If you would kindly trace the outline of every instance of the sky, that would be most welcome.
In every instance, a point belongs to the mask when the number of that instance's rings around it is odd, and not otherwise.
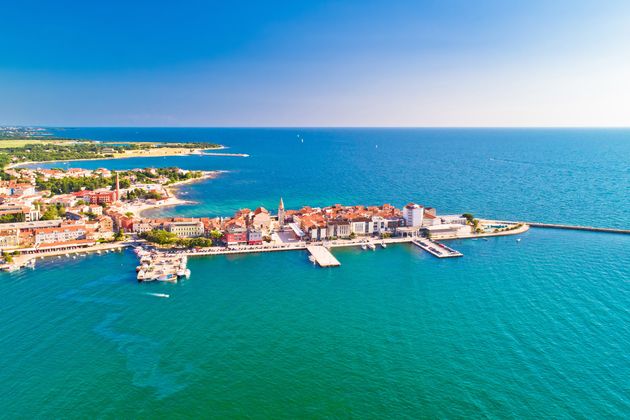
[[[460,0],[412,1],[164,1],[20,1],[0,1],[0,125],[87,126],[212,126],[230,127],[299,126],[465,127],[630,126],[630,1],[545,0],[511,1]]]

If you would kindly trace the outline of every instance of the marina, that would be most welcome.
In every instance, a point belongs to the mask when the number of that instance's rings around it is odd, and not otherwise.
[[[140,261],[140,265],[136,267],[137,275],[137,280],[140,282],[154,281],[175,282],[179,279],[184,278],[189,278],[191,273],[187,266],[187,256],[181,253],[171,254],[152,249],[146,249],[142,247],[135,247],[134,252]]]

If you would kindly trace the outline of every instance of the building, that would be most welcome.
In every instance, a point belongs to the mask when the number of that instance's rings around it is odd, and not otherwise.
[[[16,203],[6,203],[1,205],[0,206],[0,216],[6,216],[13,215],[25,222],[35,221],[40,218],[40,213],[38,209]]]
[[[250,245],[258,245],[262,244],[262,232],[253,228],[249,228],[247,231],[247,243]]]
[[[232,246],[247,243],[247,231],[245,227],[239,224],[234,223],[230,223],[227,227],[224,236],[224,241],[227,246]]]
[[[90,204],[109,205],[117,200],[116,195],[116,191],[104,191],[102,192],[93,192],[87,196],[89,199]]]
[[[263,207],[259,207],[254,211],[253,215],[250,220],[251,226],[258,230],[263,229],[268,230],[270,226],[271,220],[269,212]]]
[[[370,218],[364,217],[360,217],[354,219],[350,221],[350,232],[356,235],[372,235],[374,226]]]
[[[73,226],[64,226],[49,228],[34,229],[35,241],[35,245],[59,243],[73,241],[82,239],[86,239],[87,230],[85,226],[81,225],[77,225]]]
[[[283,200],[281,197],[280,200],[278,210],[278,223],[280,228],[284,227],[285,223],[285,210]]]
[[[0,232],[0,249],[14,248],[20,245],[20,229],[10,229],[12,230],[7,230]]]
[[[179,237],[185,238],[198,237],[204,236],[205,232],[204,226],[202,222],[197,220],[193,220],[191,221],[176,221],[165,224],[165,230],[175,234]]]
[[[350,236],[351,232],[350,226],[350,222],[342,220],[338,220],[336,221],[329,221],[327,224],[327,236],[330,238],[347,238]]]
[[[104,215],[102,215],[97,219],[99,224],[99,231],[103,233],[106,232],[113,232],[114,226],[112,218],[108,216]]]
[[[422,227],[424,211],[423,207],[414,203],[408,203],[403,209],[403,218],[407,227]]]

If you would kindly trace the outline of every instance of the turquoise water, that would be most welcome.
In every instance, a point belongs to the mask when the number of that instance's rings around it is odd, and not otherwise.
[[[178,284],[137,284],[134,279],[135,257],[129,252],[73,260],[57,259],[40,261],[37,270],[0,274],[0,349],[3,355],[0,383],[8,397],[0,400],[1,416],[80,417],[243,417],[266,418],[337,417],[375,418],[390,417],[485,417],[570,418],[626,417],[630,410],[630,250],[630,236],[532,228],[518,243],[514,237],[449,242],[466,256],[442,261],[404,244],[374,251],[334,250],[342,267],[322,270],[310,264],[304,251],[263,255],[190,258],[191,278]],[[165,159],[204,168],[232,170],[219,179],[185,188],[200,204],[182,210],[223,214],[242,204],[273,206],[281,193],[290,207],[308,203],[406,201],[414,198],[448,211],[473,211],[498,217],[628,227],[628,144],[623,131],[581,132],[541,131],[550,143],[537,139],[538,131],[469,131],[429,131],[431,140],[412,140],[408,130],[323,130],[300,130],[306,141],[294,144],[293,130],[190,130],[189,140],[220,141],[240,152],[251,153],[251,158],[186,157]],[[132,138],[169,140],[187,130],[133,129],[141,133]],[[95,135],[127,137],[126,129],[110,130],[94,130]],[[285,161],[302,146],[319,152],[298,154],[292,162]],[[392,165],[374,159],[374,150],[396,149],[381,155]],[[169,293],[171,298],[161,299],[147,293]],[[456,150],[450,158],[440,157],[447,148]],[[122,160],[115,165],[147,166]],[[308,146],[320,134],[323,144]],[[579,212],[568,204],[581,202]],[[374,143],[377,135],[379,148],[363,146]]]

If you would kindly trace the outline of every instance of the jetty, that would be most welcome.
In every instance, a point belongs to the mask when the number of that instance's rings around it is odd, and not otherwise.
[[[611,233],[626,234],[630,234],[630,229],[612,228],[599,227],[589,226],[573,225],[557,224],[550,223],[530,222],[523,222],[532,227],[541,228],[559,229],[568,230],[575,230],[597,232]],[[507,221],[495,221],[493,222],[512,224],[517,222]]]
[[[439,258],[443,258],[462,257],[463,254],[445,245],[433,240],[426,238],[420,238],[410,241],[415,245],[434,256]]]
[[[327,248],[321,245],[311,245],[306,248],[317,264],[321,267],[329,267],[340,266],[341,264]]]

